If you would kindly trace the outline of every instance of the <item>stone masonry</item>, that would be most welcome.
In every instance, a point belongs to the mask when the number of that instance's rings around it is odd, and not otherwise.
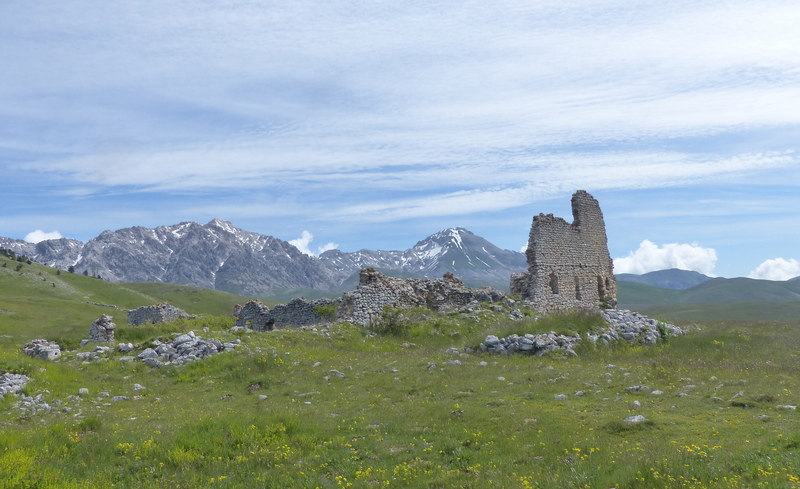
[[[613,272],[613,263],[608,250],[604,220],[598,201],[584,190],[579,190],[572,197],[573,222],[569,223],[553,214],[540,214],[534,217],[526,253],[529,270],[511,277],[511,293],[531,302],[536,309],[543,312],[555,310],[592,309],[616,306],[616,281]]]
[[[114,334],[116,326],[112,321],[112,316],[110,316],[103,314],[100,318],[93,322],[90,327],[89,335],[90,337],[88,342],[111,343],[115,343],[115,338]]]
[[[372,268],[363,268],[360,273],[360,284],[356,289],[343,294],[337,313],[337,318],[363,325],[369,325],[372,320],[382,314],[385,306],[406,308],[411,307],[425,307],[434,311],[441,312],[456,310],[475,300],[482,302],[497,302],[505,296],[502,292],[489,287],[474,289],[466,287],[452,275],[439,279],[402,279],[386,276]]]
[[[23,347],[22,352],[28,355],[48,360],[55,360],[61,357],[61,346],[54,342],[50,342],[45,339],[37,339],[28,343]]]
[[[300,326],[318,323],[323,320],[316,312],[315,307],[334,304],[336,301],[325,299],[321,299],[310,301],[300,298],[295,298],[286,304],[280,304],[273,307],[269,314],[275,326],[279,327],[286,326]]]
[[[302,326],[322,322],[322,318],[317,314],[315,307],[323,305],[333,305],[335,301],[327,299],[322,299],[309,301],[303,298],[295,298],[286,304],[280,304],[271,309],[258,300],[253,300],[242,306],[234,307],[234,315],[238,318],[234,327],[249,327],[256,331],[268,331],[277,327],[292,326]]]
[[[159,303],[154,305],[142,307],[128,311],[127,318],[129,325],[134,326],[145,324],[154,324],[164,322],[172,322],[179,318],[193,318],[184,311],[167,303]]]
[[[264,304],[259,300],[251,300],[243,306],[236,305],[234,308],[234,314],[237,318],[235,327],[248,327],[256,331],[266,331],[274,329],[274,322],[268,317],[269,307]]]

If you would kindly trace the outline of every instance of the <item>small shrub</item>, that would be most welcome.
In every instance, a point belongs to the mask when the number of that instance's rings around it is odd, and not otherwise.
[[[332,322],[336,319],[338,308],[337,302],[332,304],[315,306],[314,310],[320,318],[324,321]]]
[[[404,316],[401,309],[389,306],[385,306],[382,314],[378,317],[371,320],[368,328],[370,331],[379,335],[406,336],[409,334],[410,326],[408,320]]]
[[[60,346],[62,350],[74,350],[80,347],[80,340],[75,339],[71,338],[61,337],[56,337],[50,341],[52,341],[56,343]]]
[[[102,419],[95,417],[89,417],[79,422],[75,427],[77,431],[84,433],[93,432],[97,432],[101,427],[103,423]]]

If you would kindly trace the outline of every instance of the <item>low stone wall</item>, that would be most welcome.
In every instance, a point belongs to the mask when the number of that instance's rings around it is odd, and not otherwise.
[[[366,326],[375,318],[382,314],[385,306],[404,308],[417,307],[425,307],[438,312],[457,310],[476,300],[480,302],[495,302],[503,299],[505,293],[489,287],[474,289],[466,287],[451,275],[441,279],[402,279],[386,276],[372,268],[363,268],[360,273],[360,284],[355,290],[343,294],[337,313],[339,319]]]
[[[684,330],[672,324],[662,323],[635,312],[624,310],[609,309],[602,313],[609,326],[588,334],[584,337],[591,341],[606,344],[623,341],[633,344],[655,344],[666,336],[677,336],[685,334]],[[489,335],[479,348],[482,352],[507,353],[515,353],[542,355],[559,350],[568,355],[576,355],[574,348],[583,338],[577,333],[572,336],[560,335],[553,332],[545,334],[527,334],[523,336],[514,335],[504,338],[499,338],[494,335]]]
[[[159,303],[154,305],[142,307],[128,311],[127,316],[128,323],[132,326],[137,326],[143,324],[154,324],[164,322],[171,322],[181,318],[193,318],[193,316],[178,308],[167,303]]]
[[[300,326],[319,323],[323,320],[315,310],[316,306],[326,306],[335,304],[338,302],[327,299],[323,299],[308,301],[302,298],[294,298],[289,303],[277,305],[269,311],[268,316],[276,327],[289,326]]]

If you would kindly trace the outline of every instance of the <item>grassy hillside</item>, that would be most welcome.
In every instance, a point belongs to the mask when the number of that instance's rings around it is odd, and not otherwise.
[[[22,393],[41,397],[52,409],[33,412],[11,394],[0,400],[0,488],[406,487],[417,488],[642,488],[709,487],[713,488],[800,487],[800,437],[797,411],[786,406],[800,405],[800,322],[704,322],[689,334],[652,347],[580,345],[578,357],[485,355],[472,350],[488,335],[584,331],[597,319],[571,314],[512,322],[507,313],[486,306],[472,312],[438,315],[421,309],[386,316],[393,334],[379,334],[349,324],[248,334],[228,332],[233,319],[210,316],[163,325],[132,327],[118,322],[118,337],[141,343],[140,349],[191,329],[206,338],[243,341],[235,350],[186,365],[151,368],[137,361],[120,361],[124,354],[114,351],[89,362],[76,357],[94,346],[68,351],[59,361],[49,362],[25,356],[18,351],[28,336],[85,338],[89,322],[110,308],[91,305],[87,301],[132,307],[168,297],[194,314],[222,308],[228,298],[180,286],[115,284],[33,266],[21,273],[0,269],[0,372],[24,373],[32,379]],[[634,425],[623,421],[636,414],[646,419]],[[66,328],[64,316],[77,324]]]
[[[161,301],[166,302],[194,314],[201,314],[221,315],[232,314],[233,305],[246,303],[249,298],[221,291],[191,286],[160,283],[124,283],[121,287],[141,293],[149,297],[157,297]],[[271,305],[276,303],[265,302]]]
[[[75,341],[87,337],[90,324],[102,314],[110,314],[118,326],[127,325],[126,310],[160,302],[169,302],[193,314],[230,314],[234,303],[244,303],[246,298],[212,290],[167,284],[113,284],[98,279],[56,270],[36,263],[25,264],[16,272],[17,262],[0,258],[0,345],[14,345],[48,335]]]

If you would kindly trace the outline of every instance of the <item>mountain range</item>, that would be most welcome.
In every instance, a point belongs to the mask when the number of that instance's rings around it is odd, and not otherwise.
[[[516,251],[504,250],[463,228],[451,228],[433,234],[404,251],[387,251],[363,250],[352,252],[329,250],[316,257],[305,254],[286,241],[240,229],[221,219],[215,219],[206,224],[191,222],[153,228],[133,227],[104,232],[85,243],[65,238],[34,243],[0,237],[0,246],[38,262],[65,270],[72,266],[75,272],[99,277],[113,282],[160,282],[205,287],[242,295],[258,297],[287,296],[299,291],[322,294],[346,290],[361,268],[370,266],[388,273],[411,277],[440,277],[446,272],[452,272],[470,286],[490,286],[507,289],[510,275],[527,269],[525,254]]]
[[[437,278],[450,271],[470,287],[490,286],[507,291],[510,276],[527,268],[525,255],[521,252],[505,250],[463,228],[449,228],[436,233],[401,251],[383,251],[363,249],[355,252],[329,250],[316,257],[305,254],[288,242],[269,236],[242,230],[221,219],[215,219],[206,224],[191,222],[153,228],[133,227],[104,232],[85,243],[69,238],[52,239],[34,243],[0,237],[0,247],[49,266],[97,277],[113,282],[148,282],[198,286],[246,296],[284,300],[300,295],[310,298],[338,294],[356,287],[360,268],[373,267],[394,276]],[[674,304],[721,303],[761,300],[775,302],[800,301],[800,280],[778,282],[740,278],[732,279],[714,278],[692,271],[670,269],[641,274],[617,274],[620,307],[637,308]]]

